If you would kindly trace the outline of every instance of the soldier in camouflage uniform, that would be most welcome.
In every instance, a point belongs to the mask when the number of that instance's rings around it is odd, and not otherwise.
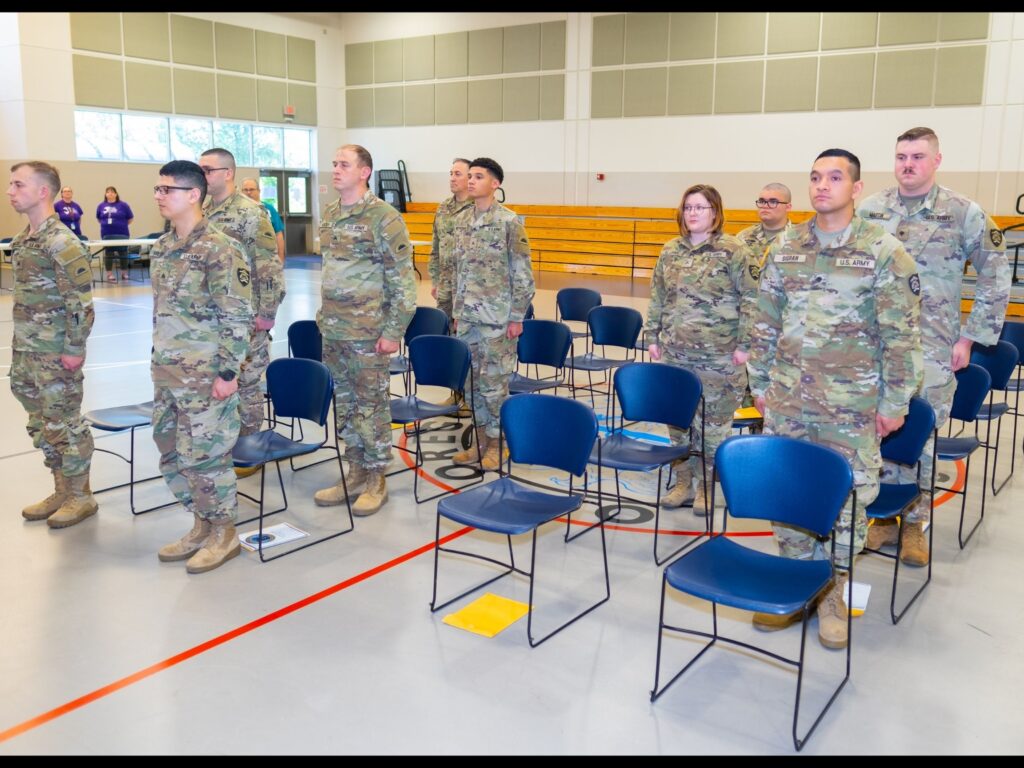
[[[817,216],[780,237],[769,249],[761,277],[748,366],[752,393],[764,417],[765,432],[809,440],[837,449],[852,464],[858,512],[854,521],[848,500],[834,528],[837,564],[845,570],[818,605],[819,637],[826,647],[841,648],[847,644],[847,609],[843,595],[852,555],[862,550],[867,529],[864,508],[878,496],[881,437],[901,427],[922,372],[919,325],[920,283],[915,264],[896,240],[877,225],[854,215],[854,198],[862,189],[859,160],[846,150],[830,149],[820,154],[811,171],[809,191]],[[782,556],[803,559],[827,559],[827,545],[803,530],[773,522],[774,533]],[[767,630],[779,629],[799,619],[799,612],[784,617],[754,613],[754,626]],[[853,554],[848,547],[851,527],[855,533]]]
[[[28,413],[27,430],[35,447],[40,448],[54,479],[54,493],[42,501],[25,508],[21,513],[26,520],[46,520],[52,528],[68,527],[94,514],[99,509],[88,485],[94,443],[88,426],[81,417],[86,342],[95,320],[91,291],[92,274],[87,250],[78,238],[58,219],[53,202],[61,187],[58,170],[46,163],[35,161],[12,165],[8,193],[13,209],[27,215],[30,224],[13,239],[11,246],[14,281],[13,332],[10,378],[12,392]]]
[[[646,328],[651,358],[694,371],[701,380],[705,404],[703,424],[699,408],[696,416],[694,448],[703,453],[709,473],[719,444],[729,435],[735,411],[740,404],[747,383],[746,364],[752,314],[756,304],[759,269],[756,254],[739,239],[723,233],[724,217],[721,195],[710,185],[695,185],[686,190],[676,213],[681,235],[665,245],[653,272]],[[695,515],[706,515],[708,495],[704,467],[696,456],[678,463],[676,484],[661,503],[667,508],[692,503]],[[674,427],[669,430],[674,444],[682,443],[683,433]],[[693,477],[697,477],[697,492],[693,490]]]
[[[475,463],[481,455],[484,470],[497,470],[503,458],[499,454],[500,408],[508,396],[509,381],[516,365],[516,338],[522,333],[524,316],[535,292],[528,237],[517,215],[495,200],[495,192],[504,180],[501,165],[489,158],[477,158],[470,163],[468,190],[474,204],[460,213],[455,220],[455,289],[453,306],[457,335],[470,346],[473,372],[473,403],[477,445],[456,454],[452,462],[464,464]]]
[[[463,210],[473,205],[473,201],[469,199],[467,186],[468,182],[469,160],[457,158],[453,161],[450,171],[450,189],[453,194],[439,204],[433,222],[433,241],[428,268],[432,283],[431,295],[437,300],[437,306],[445,312],[451,324],[452,318],[452,295],[454,283],[454,221],[457,214]]]
[[[238,386],[241,424],[240,435],[249,435],[259,431],[263,422],[264,402],[261,380],[269,363],[270,331],[274,326],[277,311],[285,295],[285,284],[282,263],[277,257],[276,240],[267,210],[259,203],[242,194],[234,182],[236,167],[232,153],[222,147],[205,151],[198,162],[206,175],[209,196],[203,207],[204,216],[220,230],[243,245],[249,265],[254,323],[250,331],[249,352],[239,374]],[[255,467],[238,473],[244,475],[258,471]]]
[[[881,226],[898,238],[917,264],[921,281],[921,332],[925,374],[918,394],[930,403],[936,413],[936,427],[941,429],[948,420],[956,386],[955,371],[969,364],[972,344],[992,345],[998,340],[1008,303],[1011,278],[1002,233],[980,207],[966,197],[935,183],[935,173],[942,160],[937,137],[931,129],[919,127],[900,135],[896,140],[895,174],[898,185],[865,199],[857,214]],[[904,520],[901,560],[911,566],[925,566],[929,560],[929,545],[924,529],[930,518],[930,495],[933,461],[933,442],[928,440],[923,454],[921,475],[923,494]],[[974,303],[965,326],[961,329],[960,312],[963,272],[967,262],[972,263],[977,273]],[[874,550],[885,544],[896,544],[899,529],[895,521],[877,522],[870,527],[866,545]],[[915,469],[886,464],[882,478],[891,482],[914,483],[917,479]]]
[[[785,184],[774,182],[765,185],[755,203],[760,221],[760,223],[746,228],[738,233],[737,237],[748,245],[755,254],[760,265],[767,250],[781,233],[790,227],[788,215],[792,207],[792,193]]]
[[[246,357],[253,316],[249,262],[240,243],[217,229],[204,218],[200,206],[207,190],[203,169],[191,161],[172,161],[162,167],[154,196],[161,214],[173,227],[154,244],[150,252],[153,293],[153,333],[152,374],[154,386],[153,438],[160,452],[160,469],[173,493],[194,516],[193,527],[183,538],[158,550],[160,561],[187,560],[188,573],[210,571],[237,555],[240,547],[234,524],[237,514],[236,479],[232,469],[231,452],[239,435],[238,374]]]
[[[384,475],[391,456],[388,356],[396,351],[416,308],[416,293],[411,245],[406,225],[399,212],[369,191],[368,181],[372,173],[372,156],[362,145],[345,145],[336,150],[332,183],[340,198],[327,206],[321,221],[320,238],[323,259],[322,302],[317,319],[323,338],[323,358],[334,378],[336,427],[345,442],[349,468],[347,486],[350,493],[366,486],[352,507],[353,514],[364,516],[377,512],[388,498]],[[326,506],[345,503],[345,487],[341,478],[338,483],[315,493],[316,504]]]

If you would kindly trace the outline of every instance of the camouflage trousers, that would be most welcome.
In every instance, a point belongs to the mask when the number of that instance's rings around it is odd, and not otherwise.
[[[953,398],[956,388],[956,380],[948,364],[940,365],[926,359],[924,366],[924,378],[917,394],[928,402],[935,411],[937,429],[942,430],[949,420]],[[934,441],[929,438],[922,453],[920,483],[923,495],[906,514],[906,523],[926,523],[930,520],[931,506],[932,474],[934,462]],[[884,461],[881,474],[881,481],[892,483],[915,483],[918,479],[916,467],[908,467]]]
[[[687,369],[696,374],[701,381],[704,400],[704,416],[702,421],[700,404],[695,414],[693,448],[704,453],[709,483],[711,478],[715,454],[722,442],[730,435],[735,411],[740,405],[747,382],[746,367],[732,364],[731,357],[716,361],[694,360],[679,352],[663,348],[663,361],[668,364]],[[673,444],[679,445],[685,441],[686,432],[675,428],[668,428]],[[689,463],[694,477],[702,478],[701,463],[699,456],[691,456]]]
[[[89,472],[94,446],[92,434],[81,415],[84,378],[83,365],[74,371],[68,371],[61,366],[60,355],[23,352],[15,350],[12,354],[12,362],[10,372],[12,392],[28,413],[27,431],[35,447],[43,451],[45,465],[52,470],[60,469],[65,476],[72,477]]]
[[[478,428],[485,428],[488,438],[498,438],[500,429],[500,408],[508,397],[509,381],[515,369],[516,360],[517,340],[507,338],[507,326],[493,326],[460,322],[457,329],[457,336],[468,344],[470,349],[473,380],[472,394],[475,423]]]
[[[450,329],[453,321],[453,297],[450,293],[444,294],[439,289],[436,301],[437,301],[437,307],[446,313],[448,319]]]
[[[850,561],[849,545],[851,526],[854,530],[854,555],[863,549],[867,534],[867,519],[864,510],[878,496],[881,459],[873,412],[870,419],[859,423],[814,422],[810,423],[775,415],[769,406],[765,415],[764,432],[806,440],[835,449],[847,459],[852,469],[857,503],[856,522],[852,516],[852,495],[847,500],[837,520],[833,530],[836,546],[836,564],[848,568]],[[820,541],[811,531],[773,522],[772,527],[782,556],[795,559],[829,559],[829,540]]]
[[[199,392],[194,389],[156,387],[153,414],[153,439],[160,453],[160,469],[170,489],[184,507],[202,519],[214,522],[233,522],[237,517],[236,479],[231,454],[239,434],[239,409],[237,393],[223,400],[215,400],[209,391]]]
[[[264,418],[265,400],[260,382],[269,364],[269,355],[270,337],[269,332],[253,329],[250,336],[249,350],[238,377],[239,383],[240,435],[247,435],[259,432]]]
[[[323,360],[330,370],[334,381],[334,398],[336,429],[346,446],[346,456],[353,462],[372,472],[384,472],[391,458],[391,429],[389,399],[390,376],[388,372],[389,356],[375,353],[375,341],[343,341],[323,338]]]

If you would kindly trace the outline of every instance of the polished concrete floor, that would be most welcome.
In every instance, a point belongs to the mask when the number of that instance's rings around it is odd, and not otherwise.
[[[0,754],[404,754],[603,753],[672,754],[791,754],[790,723],[796,676],[790,669],[743,651],[715,648],[653,705],[648,701],[654,669],[660,574],[651,557],[651,519],[632,509],[607,533],[612,599],[543,645],[530,649],[523,618],[491,640],[447,625],[429,610],[436,501],[416,506],[409,472],[389,480],[391,502],[378,515],[357,520],[355,532],[265,565],[249,551],[214,572],[190,577],[181,563],[159,563],[155,551],[187,530],[190,517],[177,505],[133,518],[125,490],[102,493],[99,515],[64,531],[22,521],[19,509],[49,493],[49,476],[24,431],[24,414],[6,384],[0,388],[0,471],[6,510],[0,517],[1,559]],[[803,751],[809,754],[1008,754],[1024,752],[1024,641],[1022,474],[988,502],[984,523],[964,551],[956,543],[957,499],[937,508],[934,581],[897,627],[888,616],[890,565],[877,558],[859,558],[856,578],[873,586],[867,613],[854,621],[852,678]],[[148,400],[151,305],[149,286],[131,283],[96,287],[97,321],[87,349],[85,408],[92,409]],[[551,591],[560,585],[582,601],[598,592],[597,539],[592,533],[565,548],[553,528],[540,538],[544,586],[535,598],[540,624],[574,605]],[[328,529],[339,521],[312,505],[312,492],[336,480],[337,466],[329,463],[298,473],[284,472],[291,508],[278,517],[303,529]],[[593,285],[612,303],[646,309],[646,283],[540,274],[536,304],[538,317],[554,317],[554,291],[566,283]],[[312,318],[319,303],[319,271],[288,265],[288,298],[278,317],[274,357],[287,355],[284,330],[295,319]],[[844,655],[820,648],[811,619],[806,712],[841,670]],[[798,627],[768,636],[752,632],[746,612],[722,610],[722,631],[793,654],[799,643]],[[483,568],[442,559],[442,588],[448,594],[479,577]],[[0,294],[0,377],[8,379],[11,297]],[[109,455],[96,454],[93,487],[121,481],[127,470]],[[676,621],[708,622],[710,614],[701,603],[677,598],[669,604]],[[663,527],[694,531],[702,526],[688,510],[665,513]],[[148,429],[139,434],[141,472],[153,474],[156,457]],[[526,581],[505,579],[488,591],[526,601]],[[161,480],[139,486],[140,506],[169,498]],[[972,465],[969,512],[978,510],[981,460]],[[677,661],[695,650],[689,641],[666,640],[667,652]],[[126,435],[97,435],[97,446],[125,449]],[[428,462],[426,488],[443,475],[444,459]],[[1004,429],[1000,473],[1006,473],[1012,441]],[[769,536],[747,538],[751,546],[771,548]],[[429,283],[419,284],[419,302],[429,304]],[[450,451],[459,432],[437,438]],[[494,540],[476,535],[480,548],[495,547]],[[907,572],[908,585],[922,572]]]

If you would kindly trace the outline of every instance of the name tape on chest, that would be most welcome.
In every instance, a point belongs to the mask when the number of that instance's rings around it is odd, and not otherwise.
[[[876,261],[873,259],[858,257],[840,257],[835,260],[836,267],[849,267],[861,269],[874,269]]]
[[[954,221],[954,217],[950,214],[926,214],[923,218],[927,221],[931,221],[944,223],[948,223]]]
[[[348,232],[364,233],[369,231],[369,226],[365,224],[345,224],[343,227],[344,230]]]
[[[792,253],[786,253],[777,253],[774,258],[774,263],[804,263],[806,260],[806,254]]]

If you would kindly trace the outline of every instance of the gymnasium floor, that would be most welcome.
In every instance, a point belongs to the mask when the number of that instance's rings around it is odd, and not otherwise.
[[[19,510],[49,493],[49,475],[24,432],[25,414],[9,392],[11,294],[0,294],[0,414],[0,471],[7,512],[0,517],[0,536],[7,544],[0,566],[4,608],[0,644],[0,754],[394,754],[613,753],[662,754],[791,754],[790,725],[795,673],[739,649],[715,648],[653,705],[647,697],[653,681],[660,574],[651,557],[651,521],[633,510],[608,531],[612,599],[537,649],[528,647],[524,618],[491,639],[446,625],[429,611],[435,502],[414,504],[410,472],[389,479],[390,502],[380,514],[357,520],[355,532],[266,565],[248,552],[209,574],[187,576],[183,563],[159,563],[155,551],[188,530],[191,517],[177,506],[132,518],[126,490],[101,494],[99,515],[64,531],[22,521]],[[934,581],[897,627],[888,620],[890,562],[862,556],[854,577],[873,586],[867,613],[854,620],[852,678],[804,750],[808,754],[1019,753],[1024,750],[1024,642],[1024,579],[1020,579],[1022,473],[987,505],[985,522],[963,552],[956,545],[957,498],[936,510]],[[151,295],[147,284],[96,287],[97,321],[87,348],[85,409],[150,400]],[[563,583],[582,600],[598,590],[597,537],[592,533],[565,548],[553,527],[540,540],[547,585]],[[334,482],[338,468],[329,463],[298,473],[284,472],[292,509],[277,517],[308,529],[334,522],[311,503],[314,490]],[[294,320],[314,317],[319,301],[319,270],[288,264],[288,297],[278,316],[273,356],[286,356],[285,328]],[[844,654],[821,649],[814,618],[809,627],[808,714],[827,683],[841,675]],[[722,631],[795,654],[799,627],[768,636],[752,631],[747,612],[722,610]],[[647,310],[646,284],[586,278],[611,303]],[[442,560],[442,591],[451,594],[483,573],[482,567]],[[554,317],[554,291],[574,278],[541,274],[535,303],[538,317]],[[125,466],[99,452],[94,460],[93,487],[120,482]],[[537,596],[538,622],[573,606],[543,590]],[[710,611],[697,601],[673,600],[677,620],[708,620]],[[704,527],[687,509],[665,513],[662,526],[693,530]],[[156,455],[148,429],[138,436],[143,473],[154,474]],[[488,591],[526,601],[526,581],[504,579]],[[170,498],[161,480],[139,486],[138,505]],[[973,462],[969,512],[977,507],[982,461]],[[97,446],[126,449],[127,436],[98,436]],[[693,643],[666,640],[669,653],[683,659]],[[420,304],[431,304],[428,281],[418,284]],[[770,548],[770,536],[751,536],[752,546]],[[242,488],[255,488],[259,476],[241,481]],[[922,573],[906,569],[907,585]],[[1014,449],[1004,429],[1003,449]],[[435,476],[443,460],[426,467]]]

